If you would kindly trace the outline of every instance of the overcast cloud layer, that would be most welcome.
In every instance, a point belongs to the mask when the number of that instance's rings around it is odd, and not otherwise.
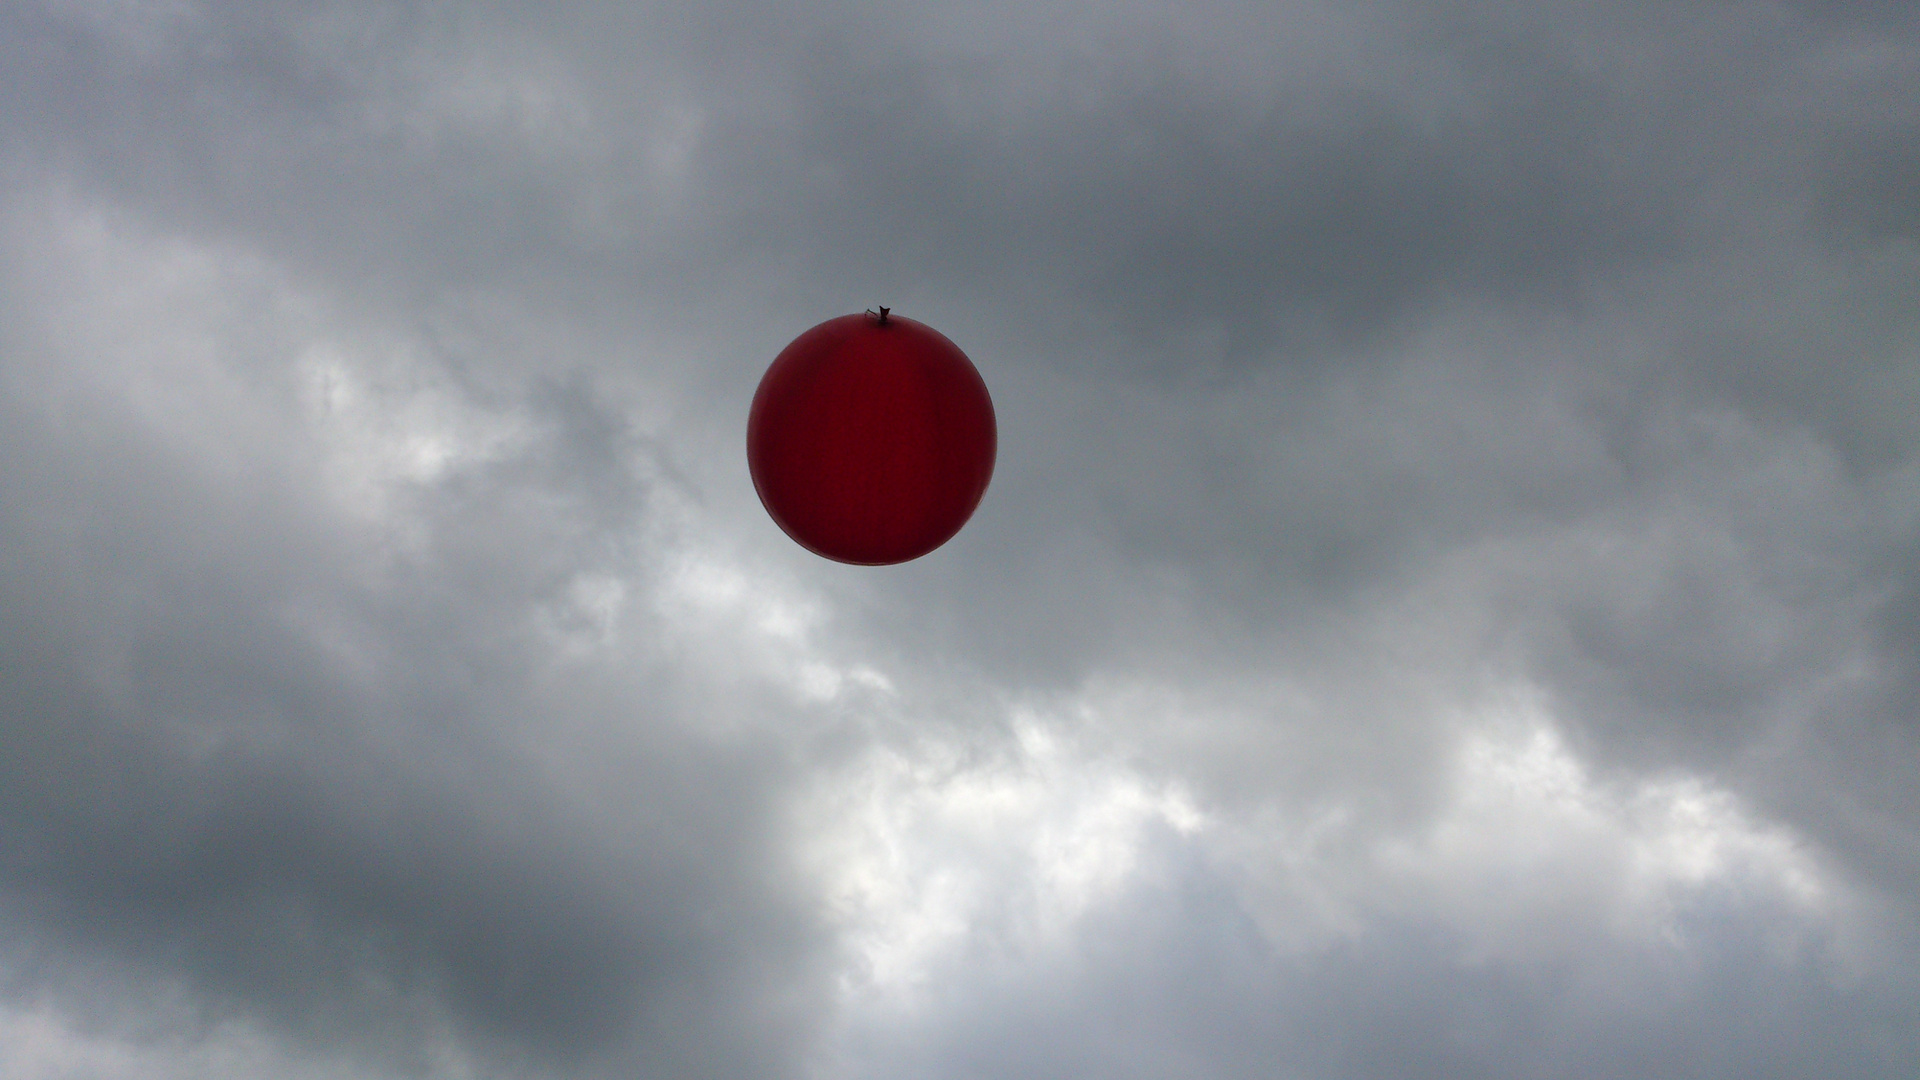
[[[52,1078],[689,1078],[891,1080],[1779,1077],[1920,1075],[1920,18],[1907,3],[1486,3],[487,4],[0,0],[0,1076]],[[974,357],[1000,410],[999,472],[973,523],[941,551],[901,568],[840,567],[792,545],[758,507],[742,454],[747,401],[771,356],[813,322],[882,303],[938,327]]]

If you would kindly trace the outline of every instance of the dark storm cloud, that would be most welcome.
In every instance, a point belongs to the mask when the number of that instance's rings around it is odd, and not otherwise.
[[[50,431],[29,401],[15,399],[8,418],[3,776],[7,892],[62,949],[62,940],[109,941],[146,964],[185,971],[206,994],[309,1034],[371,1024],[423,991],[447,1002],[460,1024],[564,1062],[590,1061],[645,1017],[674,1016],[684,998],[738,998],[742,1009],[764,1013],[742,971],[802,962],[806,929],[755,890],[778,883],[754,865],[761,782],[753,759],[728,761],[656,729],[651,695],[670,696],[673,674],[661,669],[631,688],[589,690],[571,703],[538,691],[537,657],[508,612],[551,589],[554,557],[589,564],[594,522],[556,514],[538,525],[500,519],[498,502],[532,484],[546,501],[575,486],[598,512],[621,504],[596,488],[595,433],[561,419],[552,459],[521,462],[528,475],[487,477],[486,498],[447,491],[431,512],[449,539],[373,595],[357,587],[356,565],[382,556],[343,537],[311,532],[310,508],[281,506],[277,477],[243,473],[239,490],[210,488],[181,460],[134,467],[112,447]],[[614,694],[645,751],[609,754],[632,817],[612,828],[557,800],[525,745]],[[782,1020],[771,1014],[749,1039],[694,1015],[649,1033],[643,1063],[753,1074],[759,1045],[779,1042]],[[334,605],[363,650],[379,658],[371,676],[317,649],[298,621]]]
[[[29,137],[62,148],[130,196],[353,268],[452,283],[558,275],[580,286],[591,241],[571,218],[586,186],[602,187],[625,215],[649,218],[640,150],[649,88],[581,39],[610,30],[639,35],[637,66],[704,99],[710,117],[693,165],[701,190],[666,228],[664,249],[639,236],[610,254],[620,280],[678,293],[675,275],[718,287],[749,259],[853,287],[967,295],[1062,327],[1048,351],[1117,353],[1103,362],[1176,371],[1283,356],[1308,363],[1397,325],[1404,309],[1459,291],[1567,303],[1610,266],[1671,253],[1681,242],[1682,171],[1703,172],[1729,163],[1701,156],[1691,101],[1704,90],[1721,102],[1743,86],[1633,83],[1610,55],[1598,65],[1552,34],[1474,34],[1492,19],[1431,20],[1390,32],[1359,17],[1324,30],[1355,62],[1337,67],[1291,41],[1286,14],[1250,19],[1233,42],[1197,40],[1174,20],[1121,14],[1102,23],[1104,48],[1090,55],[1014,54],[991,32],[915,49],[918,17],[846,11],[781,40],[706,41],[705,71],[673,51],[702,32],[643,9],[628,18],[556,19],[558,49],[585,54],[575,72],[593,99],[592,134],[608,142],[600,160],[546,157],[487,128],[419,130],[405,114],[425,79],[393,73],[436,49],[551,50],[522,27],[384,8],[321,20],[291,8],[211,12],[181,35],[202,44],[152,58],[100,49],[68,21],[16,9],[13,35],[33,59],[12,76]],[[1350,38],[1381,34],[1362,52]],[[328,29],[366,20],[352,35]]]
[[[1168,69],[1160,51],[1146,48],[1092,74],[1091,102],[1013,102],[988,122],[951,115],[934,80],[971,78],[949,97],[979,96],[995,72],[942,72],[912,61],[889,67],[826,64],[807,78],[799,144],[842,181],[820,219],[827,234],[863,239],[911,272],[1030,309],[1052,307],[1070,325],[1102,327],[1167,356],[1158,366],[1218,363],[1186,353],[1179,343],[1198,335],[1227,362],[1252,363],[1275,353],[1311,358],[1393,323],[1401,310],[1450,290],[1556,297],[1593,268],[1671,245],[1670,196],[1608,161],[1612,131],[1631,122],[1605,108],[1604,88],[1583,86],[1568,72],[1520,65],[1494,73],[1501,96],[1424,116],[1361,81],[1302,107],[1286,84],[1270,88],[1209,85],[1200,56]]]
[[[12,3],[0,9],[3,156],[14,218],[4,282],[0,491],[0,829],[7,910],[44,972],[91,948],[146,979],[184,978],[208,1011],[264,1020],[322,1050],[394,1041],[367,1066],[423,1075],[438,1008],[484,1072],[801,1075],[849,978],[815,895],[791,874],[790,798],[849,785],[865,751],[912,756],[948,738],[969,768],[1011,751],[1000,702],[1130,679],[1170,685],[1169,704],[1110,709],[1088,739],[1221,813],[1355,806],[1355,847],[1447,811],[1439,762],[1458,733],[1432,718],[1503,678],[1534,684],[1607,783],[1678,771],[1732,785],[1901,905],[1914,896],[1915,506],[1915,36],[1897,6],[1386,5],[1336,13],[1256,5],[1198,10],[736,5],[710,8],[239,4],[178,9]],[[1910,988],[1881,971],[1836,990],[1813,952],[1780,960],[1757,943],[1792,920],[1741,892],[1687,914],[1680,954],[1609,940],[1583,908],[1560,966],[1461,961],[1461,930],[1398,911],[1342,946],[1279,958],[1203,845],[1157,838],[1141,887],[1076,930],[1068,955],[1019,956],[1027,879],[1006,880],[922,1016],[857,1022],[848,1075],[1596,1075],[1608,1072],[1900,1076],[1911,1070]],[[797,326],[887,300],[943,326],[981,363],[1002,412],[1002,466],[978,519],[940,558],[888,572],[790,571],[830,609],[823,649],[885,666],[906,721],[867,705],[804,706],[751,667],[752,633],[673,613],[673,505],[708,515],[698,557],[792,568],[741,474],[736,430],[757,370]],[[322,344],[412,412],[364,423],[428,430],[396,451],[356,428],[342,436],[375,492],[342,495],[299,368]],[[623,653],[575,663],[567,643],[593,637],[595,574],[625,587]],[[432,465],[440,408],[515,432],[500,449]],[[1018,848],[1038,827],[1021,820],[988,846]],[[188,249],[227,267],[198,287]]]
[[[613,679],[574,675],[569,693],[552,690],[546,649],[524,620],[581,569],[608,560],[607,531],[643,517],[651,483],[631,470],[649,455],[604,408],[561,380],[542,380],[524,403],[541,436],[529,451],[419,494],[411,513],[429,522],[433,543],[400,557],[378,536],[333,518],[313,463],[326,449],[310,439],[261,440],[261,431],[297,425],[297,339],[273,331],[276,285],[259,265],[220,266],[208,292],[187,281],[150,306],[139,279],[152,241],[122,219],[106,222],[110,257],[90,266],[75,256],[57,198],[11,216],[4,471],[0,469],[4,744],[0,767],[10,911],[33,925],[8,961],[107,944],[154,978],[186,978],[215,1014],[261,1016],[327,1046],[343,1031],[393,1029],[400,1060],[418,1059],[422,999],[448,1008],[456,1030],[566,1064],[626,1057],[634,1067],[756,1074],[790,1025],[750,972],[805,969],[811,932],[764,863],[765,770],[754,754],[717,753],[660,721],[684,681],[667,665]],[[624,740],[598,756],[606,775],[573,780],[618,802],[583,808],[551,785],[552,763],[536,751],[563,731],[578,740],[583,716],[594,731],[618,722]],[[133,355],[92,355],[65,333],[63,293],[92,292],[107,327],[130,320],[147,332]],[[760,1018],[748,1034],[708,1008],[722,999]],[[195,391],[225,398],[226,411],[198,406]],[[235,308],[269,314],[226,322]]]

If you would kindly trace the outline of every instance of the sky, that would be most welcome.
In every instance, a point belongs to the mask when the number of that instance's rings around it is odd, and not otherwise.
[[[0,0],[0,1074],[12,1080],[681,1080],[1231,1080],[1915,1077],[1920,1063],[1920,10],[1894,0],[1634,4],[1497,0],[547,3],[254,0]],[[883,304],[941,330],[973,358],[998,409],[998,468],[974,520],[941,550],[897,567],[845,567],[799,549],[759,507],[744,461],[747,404],[773,355],[815,322]]]

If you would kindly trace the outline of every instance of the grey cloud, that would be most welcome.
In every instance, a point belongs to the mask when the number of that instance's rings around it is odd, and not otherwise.
[[[1677,195],[1616,147],[1664,103],[1610,102],[1611,87],[1586,83],[1555,56],[1501,55],[1456,60],[1467,101],[1447,108],[1400,98],[1359,78],[1307,106],[1291,99],[1291,85],[1240,87],[1181,65],[1169,73],[1158,49],[1128,52],[1091,75],[1090,103],[1063,102],[1076,72],[1055,73],[1051,96],[978,115],[958,115],[949,102],[987,97],[999,71],[957,60],[944,69],[915,59],[868,61],[854,44],[834,39],[800,75],[792,149],[771,150],[755,130],[753,156],[719,162],[716,173],[774,179],[766,187],[810,193],[805,220],[818,223],[800,244],[813,260],[854,265],[922,290],[961,289],[1017,311],[1055,313],[1054,351],[1106,351],[1105,365],[1140,365],[1169,374],[1258,362],[1280,351],[1302,363],[1348,351],[1443,295],[1463,291],[1568,303],[1586,278],[1622,261],[1651,259],[1678,246]]]
[[[603,530],[636,514],[639,483],[610,458],[606,417],[562,387],[531,409],[554,417],[551,458],[537,453],[436,493],[424,506],[441,539],[424,560],[402,560],[378,593],[364,588],[366,564],[387,557],[348,534],[319,530],[272,459],[240,468],[237,487],[193,475],[202,462],[160,454],[139,465],[123,448],[128,431],[62,432],[38,415],[35,395],[16,396],[7,412],[5,650],[5,880],[12,910],[58,943],[111,944],[159,977],[177,971],[213,1000],[309,1036],[388,1024],[425,994],[446,1004],[460,1030],[530,1049],[536,1060],[583,1066],[636,1051],[635,1066],[762,1071],[787,1022],[749,978],[772,968],[809,978],[812,931],[763,860],[765,801],[780,789],[754,759],[718,754],[659,726],[655,716],[676,691],[665,666],[629,686],[583,686],[571,703],[537,692],[540,657],[517,614],[579,567],[600,560]],[[580,714],[623,718],[638,747],[604,755],[624,822],[586,816],[540,783],[544,728],[576,731]],[[318,647],[306,619],[333,617],[373,669]],[[704,1011],[684,1016],[688,1001],[732,1000],[763,1018],[750,1034]],[[534,518],[509,511],[517,499],[545,510]],[[423,1031],[401,1027],[399,1053]]]
[[[21,933],[9,1001],[25,1001],[89,949],[139,988],[181,977],[210,1011],[265,1019],[315,1050],[393,1041],[375,1068],[428,1076],[434,1012],[498,1075],[802,1075],[836,1045],[842,1075],[1808,1075],[1906,1075],[1911,986],[1882,970],[1837,987],[1814,951],[1769,954],[1775,914],[1734,886],[1686,913],[1680,952],[1635,951],[1582,924],[1565,931],[1588,950],[1558,968],[1471,962],[1420,915],[1374,918],[1344,947],[1278,956],[1202,843],[1155,835],[1122,897],[1075,929],[1066,958],[1023,949],[1013,900],[987,902],[927,1012],[835,1041],[851,961],[788,814],[870,750],[958,773],[1018,752],[1006,703],[1075,703],[1129,679],[1167,694],[1085,720],[1087,742],[1220,815],[1349,809],[1361,837],[1408,829],[1444,807],[1435,764],[1460,733],[1439,717],[1505,681],[1535,685],[1600,784],[1681,773],[1726,786],[1833,858],[1834,878],[1889,898],[1885,954],[1909,956],[1914,863],[1913,405],[1912,26],[1888,6],[1386,5],[1343,13],[1214,4],[1183,22],[1145,10],[1017,5],[988,18],[880,5],[578,8],[204,4],[176,22],[20,3],[0,9],[5,178],[26,219],[49,189],[152,242],[236,259],[202,310],[176,312],[156,266],[80,265],[23,225],[0,281],[0,557],[5,756],[0,757],[0,890]],[[944,328],[979,360],[1002,412],[1001,470],[975,522],[934,559],[880,572],[821,566],[793,553],[754,505],[737,438],[754,377],[790,334],[819,318],[887,300]],[[416,547],[341,509],[294,369],[315,339],[518,433],[493,456],[391,486]],[[804,594],[820,621],[747,609],[720,632],[669,603],[684,539],[747,568],[740,604]],[[895,689],[804,704],[749,663],[776,614],[821,663],[873,663]],[[597,574],[622,586],[620,654],[571,661],[568,642],[602,632],[568,591]],[[172,348],[235,380],[239,390],[155,360]],[[139,379],[187,380],[141,412]]]

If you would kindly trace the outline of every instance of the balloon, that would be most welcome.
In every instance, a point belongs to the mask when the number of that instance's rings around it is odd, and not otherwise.
[[[764,375],[750,407],[746,453],[756,491],[773,520],[798,544],[826,558],[857,565],[890,565],[916,559],[943,545],[968,521],[988,487],[996,455],[997,431],[991,400],[977,369],[953,342],[921,322],[894,316],[886,309],[830,319],[801,334],[778,355]]]

